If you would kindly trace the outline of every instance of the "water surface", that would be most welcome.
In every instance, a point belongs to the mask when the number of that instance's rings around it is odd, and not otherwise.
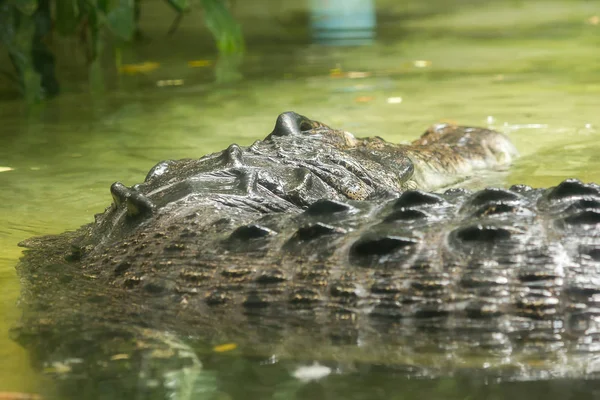
[[[188,68],[186,61],[215,55],[194,53],[193,21],[184,21],[174,45],[152,18],[164,11],[158,3],[148,9],[144,26],[148,43],[124,52],[125,62],[158,61],[162,67],[143,75],[124,76],[103,95],[90,95],[77,75],[67,82],[62,97],[28,112],[18,100],[0,103],[0,166],[13,169],[0,174],[0,330],[0,391],[46,392],[48,382],[30,366],[27,353],[10,339],[9,329],[18,319],[19,282],[14,270],[21,250],[16,243],[28,237],[76,229],[110,204],[109,185],[117,179],[127,185],[141,181],[150,167],[160,160],[199,156],[222,149],[234,142],[245,146],[269,133],[279,112],[292,110],[362,136],[377,135],[394,142],[410,142],[431,123],[448,121],[495,128],[510,135],[522,155],[506,174],[495,178],[497,186],[524,183],[535,186],[551,186],[568,177],[600,182],[600,117],[598,113],[600,90],[600,26],[593,22],[600,10],[593,1],[539,1],[439,2],[381,2],[379,10],[379,40],[374,46],[355,48],[324,48],[311,45],[302,26],[304,10],[266,1],[263,11],[239,4],[237,12],[249,34],[249,52],[244,69],[246,80],[221,87],[210,83],[210,71]],[[261,363],[262,368],[231,357],[220,361],[238,366],[239,372],[222,384],[231,391],[218,398],[237,398],[245,387],[250,398],[291,398],[486,398],[591,398],[599,395],[588,382],[565,382],[494,385],[490,382],[445,379],[434,383],[403,381],[392,371],[379,371],[373,367],[347,375],[331,375],[325,383],[283,384],[290,376]],[[160,87],[156,82],[167,79],[184,79],[182,86]],[[281,383],[281,390],[269,390]]]

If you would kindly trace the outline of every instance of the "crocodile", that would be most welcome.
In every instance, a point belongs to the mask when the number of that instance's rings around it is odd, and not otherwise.
[[[379,137],[360,138],[289,111],[279,116],[272,132],[263,140],[246,147],[231,145],[226,150],[196,159],[162,161],[151,169],[143,183],[128,187],[116,181],[110,188],[113,203],[91,223],[73,232],[27,240],[20,244],[27,248],[18,268],[22,285],[23,320],[14,331],[16,339],[31,351],[34,363],[71,384],[73,398],[81,395],[82,382],[112,382],[122,397],[138,395],[143,385],[149,398],[162,398],[172,383],[169,372],[199,370],[202,351],[216,344],[231,343],[249,356],[273,355],[279,359],[403,366],[406,374],[424,377],[454,376],[465,371],[509,379],[599,378],[600,368],[600,186],[569,179],[549,189],[520,185],[469,190],[452,186],[487,169],[505,169],[518,154],[507,136],[492,130],[443,124],[433,126],[411,145],[392,144]]]

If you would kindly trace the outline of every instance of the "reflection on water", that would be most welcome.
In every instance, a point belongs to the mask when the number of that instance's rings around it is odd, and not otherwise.
[[[196,386],[191,390],[193,399],[209,395],[213,398],[244,399],[304,400],[321,399],[378,400],[401,399],[409,400],[426,399],[430,400],[499,399],[529,400],[534,399],[595,399],[600,395],[595,381],[572,381],[560,380],[536,382],[497,382],[492,379],[474,379],[468,376],[461,376],[451,379],[407,379],[404,371],[377,365],[360,365],[349,368],[344,366],[332,366],[330,375],[322,378],[304,382],[292,377],[299,365],[283,365],[240,358],[235,360],[229,359],[220,359],[203,371],[196,381]],[[240,376],[248,377],[242,385],[239,381]]]
[[[0,109],[0,168],[0,188],[0,305],[3,317],[0,340],[0,391],[45,391],[46,382],[30,368],[27,354],[9,339],[8,330],[20,316],[16,304],[19,289],[14,270],[20,251],[15,244],[27,237],[73,229],[88,221],[110,203],[108,186],[117,179],[129,185],[139,181],[159,159],[194,157],[222,149],[232,142],[247,145],[271,131],[276,115],[290,109],[362,136],[378,135],[395,142],[409,141],[434,122],[449,121],[493,127],[510,135],[523,155],[497,185],[525,183],[536,186],[550,186],[569,176],[588,181],[600,181],[600,118],[597,113],[600,27],[594,22],[598,7],[590,1],[398,2],[378,2],[378,42],[369,47],[325,48],[309,45],[305,30],[307,10],[265,0],[263,14],[239,1],[237,15],[255,23],[244,24],[249,36],[249,52],[244,68],[245,81],[226,87],[213,86],[205,69],[188,67],[188,61],[199,57],[192,50],[195,41],[177,40],[174,44],[163,37],[163,27],[148,22],[142,28],[152,40],[123,55],[131,63],[155,60],[162,66],[148,73],[121,77],[119,87],[100,99],[86,95],[80,79],[68,80],[63,97],[26,115],[18,102],[2,102]],[[434,381],[404,379],[402,372],[376,366],[330,366],[332,373],[320,381],[301,384],[291,377],[298,365],[237,358],[235,354],[204,358],[203,383],[192,390],[213,390],[216,398],[418,398],[591,398],[599,395],[589,382],[498,383],[463,378]],[[194,21],[184,21],[178,32],[183,35],[194,33]],[[159,86],[157,81],[182,79],[183,85]],[[162,12],[159,4],[146,14],[149,22]]]

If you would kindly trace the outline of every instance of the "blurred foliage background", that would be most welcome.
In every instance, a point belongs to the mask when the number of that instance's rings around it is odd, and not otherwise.
[[[103,80],[102,58],[109,58],[116,70],[134,72],[134,67],[124,68],[121,64],[121,50],[127,43],[144,38],[137,25],[146,2],[142,0],[0,0],[0,40],[8,51],[13,70],[0,71],[18,85],[20,91],[29,104],[56,95],[60,92],[60,83],[56,75],[56,63],[52,48],[54,34],[75,39],[84,55],[89,74],[88,79],[93,89],[101,89]],[[219,54],[219,67],[215,69],[218,81],[230,81],[239,78],[236,70],[244,50],[244,43],[240,26],[231,15],[227,0],[163,0],[174,12],[175,18],[166,34],[173,34],[185,14],[202,15],[205,25],[212,34]],[[152,69],[152,64],[138,66],[139,70]]]

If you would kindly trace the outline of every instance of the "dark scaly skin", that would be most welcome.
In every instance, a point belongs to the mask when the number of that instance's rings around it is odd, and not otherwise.
[[[117,182],[111,187],[115,208],[98,217],[98,223],[91,232],[94,236],[92,243],[105,242],[126,234],[144,223],[150,215],[152,223],[163,217],[171,220],[184,214],[207,208],[212,212],[220,207],[227,216],[238,213],[298,212],[319,199],[346,200],[372,200],[392,196],[406,189],[430,189],[455,183],[478,170],[507,166],[516,154],[514,147],[504,135],[490,130],[442,125],[430,128],[423,136],[411,145],[395,145],[377,137],[357,139],[350,133],[333,129],[294,113],[284,113],[278,117],[274,131],[263,141],[258,141],[245,149],[233,144],[226,150],[194,160],[164,161],[150,171],[144,183],[127,188]]]
[[[517,186],[506,189],[488,189],[473,193],[456,188],[439,195],[414,188],[431,188],[431,170],[444,177],[436,182],[447,184],[477,169],[503,166],[514,156],[514,148],[502,134],[482,129],[438,125],[410,146],[393,145],[378,138],[359,139],[289,112],[280,116],[273,132],[264,140],[244,149],[232,144],[227,150],[198,159],[158,163],[142,184],[129,188],[117,183],[111,187],[114,204],[77,232],[25,241],[28,251],[19,268],[23,283],[24,318],[19,337],[41,362],[80,359],[66,383],[136,375],[144,365],[157,365],[152,376],[160,382],[163,372],[199,363],[186,344],[235,342],[247,353],[293,358],[408,365],[421,376],[451,375],[465,369],[516,379],[545,379],[549,377],[598,377],[594,361],[599,352],[600,254],[600,187],[570,180],[548,190]],[[120,394],[141,388],[138,380],[132,388],[123,383]],[[154,387],[148,393],[162,393]]]

